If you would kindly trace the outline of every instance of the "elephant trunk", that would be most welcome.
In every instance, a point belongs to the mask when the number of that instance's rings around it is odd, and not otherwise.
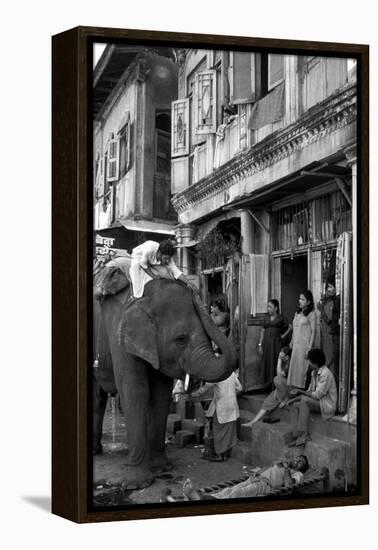
[[[221,354],[218,358],[215,354],[207,338],[202,338],[200,341],[194,342],[195,347],[192,354],[193,375],[209,382],[216,382],[228,378],[236,367],[236,354],[233,346],[231,342],[216,326],[198,297],[195,296],[193,300],[196,309],[204,329],[207,336],[221,350]]]

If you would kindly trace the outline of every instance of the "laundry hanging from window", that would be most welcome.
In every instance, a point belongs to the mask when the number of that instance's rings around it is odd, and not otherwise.
[[[250,274],[251,296],[251,309],[250,314],[255,317],[257,313],[265,312],[268,299],[269,262],[268,254],[249,254],[250,264]]]
[[[255,130],[281,119],[283,117],[285,110],[285,83],[283,82],[277,86],[269,93],[264,97],[255,103],[250,116],[248,124],[248,129]]]

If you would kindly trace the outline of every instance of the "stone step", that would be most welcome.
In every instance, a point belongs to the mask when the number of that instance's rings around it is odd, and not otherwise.
[[[346,423],[340,416],[336,416],[326,422],[323,421],[320,415],[311,415],[310,422],[310,432],[325,436],[342,440],[348,442],[356,438],[356,426]],[[243,395],[238,398],[239,407],[241,411],[252,413],[253,417],[259,411],[266,396],[266,394],[255,394],[251,395]],[[282,409],[276,409],[270,416],[273,418],[277,418],[290,424],[290,407],[286,407]]]
[[[182,430],[186,430],[195,434],[195,437],[196,443],[200,444],[203,443],[204,429],[204,423],[195,419],[185,419],[181,420]]]
[[[356,483],[356,459],[355,446],[352,442],[348,442],[338,439],[315,433],[311,434],[311,440],[307,442],[305,448],[287,448],[284,437],[286,433],[291,431],[291,425],[283,421],[273,424],[268,424],[261,422],[256,423],[252,428],[239,426],[239,438],[250,447],[252,464],[263,465],[269,464],[273,461],[283,456],[289,451],[297,454],[302,453],[306,455],[312,468],[317,468],[328,467],[330,472],[331,482],[337,469],[343,470],[346,474],[349,483]],[[242,414],[239,424],[243,418]]]
[[[175,435],[175,445],[180,448],[184,447],[187,445],[195,443],[196,439],[196,434],[188,430],[178,430]]]
[[[182,421],[180,416],[178,414],[172,413],[173,414],[169,414],[167,419],[166,430],[169,435],[173,435],[179,430],[181,430],[182,425]]]

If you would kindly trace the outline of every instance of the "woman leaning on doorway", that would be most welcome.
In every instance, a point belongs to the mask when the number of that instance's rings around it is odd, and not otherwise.
[[[314,308],[314,302],[311,290],[304,290],[299,297],[299,307],[293,319],[293,331],[290,345],[292,352],[287,382],[288,385],[292,385],[301,388],[305,388],[308,365],[307,355],[314,343],[316,327],[316,318]]]
[[[291,326],[280,312],[280,305],[277,299],[269,299],[267,306],[267,313],[264,319],[264,323],[261,330],[258,348],[260,354],[264,365],[265,380],[270,383],[273,383],[273,379],[276,374],[277,363],[280,351],[284,344],[285,338],[291,333]]]

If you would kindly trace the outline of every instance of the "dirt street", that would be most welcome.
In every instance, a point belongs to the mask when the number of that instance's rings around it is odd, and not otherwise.
[[[174,439],[169,439],[167,445],[167,454],[173,465],[173,469],[156,477],[155,481],[150,487],[135,491],[125,491],[121,490],[122,477],[125,461],[125,454],[127,450],[124,442],[126,430],[122,416],[117,410],[114,418],[109,407],[105,416],[103,444],[104,450],[103,454],[95,456],[93,469],[94,479],[94,495],[95,501],[98,505],[155,503],[160,501],[161,495],[165,489],[169,488],[173,497],[182,497],[182,485],[184,480],[189,477],[197,488],[211,486],[222,482],[241,478],[246,469],[239,461],[231,458],[224,462],[209,462],[202,459],[201,446],[193,445],[178,449],[174,444]]]

